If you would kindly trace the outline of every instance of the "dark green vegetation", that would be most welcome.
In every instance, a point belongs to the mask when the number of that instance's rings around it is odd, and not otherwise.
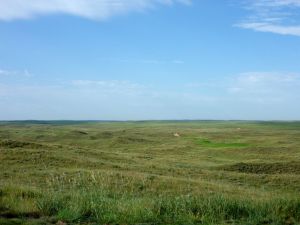
[[[300,224],[300,122],[227,122],[197,121],[174,122],[170,121],[152,122],[79,122],[69,121],[50,122],[29,121],[25,122],[0,123],[0,225],[83,224],[175,224],[181,225],[196,224]],[[181,137],[173,136],[177,131]]]

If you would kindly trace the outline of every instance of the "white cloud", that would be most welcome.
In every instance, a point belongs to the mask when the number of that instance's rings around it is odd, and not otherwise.
[[[300,6],[300,1],[298,0],[258,0],[254,1],[253,5],[256,6],[260,6],[258,7],[263,6],[273,7],[284,6]]]
[[[233,78],[231,83],[228,89],[230,93],[234,93],[245,94],[249,97],[251,96],[255,99],[258,95],[259,97],[268,99],[270,97],[286,97],[298,92],[298,90],[300,87],[300,74],[295,73],[273,72],[246,72],[248,73],[243,73]]]
[[[16,73],[15,71],[11,71],[5,70],[0,69],[0,76],[9,76],[17,74]]]
[[[111,93],[116,94],[131,95],[143,91],[147,88],[146,87],[140,84],[124,80],[73,80],[72,82],[71,80],[71,85],[76,88],[78,88],[82,90],[86,90],[97,91],[101,90],[102,93]]]
[[[137,84],[129,82],[129,81],[112,80],[106,81],[108,80],[73,80],[71,83],[76,86],[95,86],[93,85],[104,87],[125,87],[123,86],[136,87],[137,85]]]
[[[297,104],[300,100],[300,74],[288,72],[248,72],[228,77],[224,77],[212,80],[206,77],[198,78],[189,84],[172,84],[165,83],[160,87],[155,86],[150,83],[142,84],[136,81],[120,80],[102,80],[84,79],[69,81],[54,81],[46,83],[36,77],[28,82],[13,82],[0,79],[0,119],[100,119],[115,120],[124,119],[131,119],[136,120],[143,119],[269,119],[299,119],[300,108]]]
[[[96,20],[104,20],[113,16],[130,12],[136,12],[146,10],[144,9],[152,8],[159,4],[167,5],[171,5],[176,3],[189,4],[191,3],[191,0],[126,0],[0,0],[0,20],[4,20],[8,21],[18,19],[28,19],[43,15],[58,14],[66,14],[83,17]]]
[[[23,77],[32,77],[33,75],[26,69],[21,71],[15,70],[6,70],[0,69],[0,77],[16,77],[14,76]]]
[[[242,23],[238,24],[239,27],[247,29],[251,29],[257,31],[264,32],[268,32],[275,33],[283,35],[291,35],[300,36],[300,25],[298,26],[291,26],[277,25],[270,23],[266,23],[250,22],[246,23],[248,22],[244,23]]]
[[[264,82],[265,83],[275,82],[280,83],[295,83],[296,81],[299,82],[300,80],[300,74],[296,73],[284,72],[245,72],[247,73],[242,73],[238,76],[238,80],[247,82],[252,83]]]
[[[246,9],[250,11],[251,13],[248,18],[241,22],[235,25],[238,27],[246,29],[250,29],[261,32],[269,32],[284,35],[289,35],[300,36],[300,23],[297,10],[300,10],[300,0],[250,0],[252,1],[247,1],[247,5]]]

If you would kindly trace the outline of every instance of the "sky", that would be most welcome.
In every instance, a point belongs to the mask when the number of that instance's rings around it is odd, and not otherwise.
[[[300,120],[300,0],[116,0],[0,0],[0,120],[128,120],[201,119],[224,120]]]

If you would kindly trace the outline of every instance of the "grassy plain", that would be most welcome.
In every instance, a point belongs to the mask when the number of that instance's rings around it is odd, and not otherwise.
[[[40,122],[0,122],[0,225],[83,224],[176,224],[180,225],[199,224],[300,224],[300,122],[183,121],[179,122],[166,121],[138,122],[74,122],[70,121]],[[177,131],[181,137],[173,136]]]

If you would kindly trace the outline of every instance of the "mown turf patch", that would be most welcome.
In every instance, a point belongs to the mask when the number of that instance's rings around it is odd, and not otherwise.
[[[236,143],[228,142],[230,143],[224,142],[213,142],[207,139],[201,139],[196,141],[197,144],[205,147],[220,148],[234,148],[247,147],[250,145],[246,143]]]
[[[279,163],[239,163],[225,167],[223,167],[224,170],[231,171],[235,171],[243,173],[265,174],[300,174],[300,162],[285,162],[281,163],[277,162]]]

